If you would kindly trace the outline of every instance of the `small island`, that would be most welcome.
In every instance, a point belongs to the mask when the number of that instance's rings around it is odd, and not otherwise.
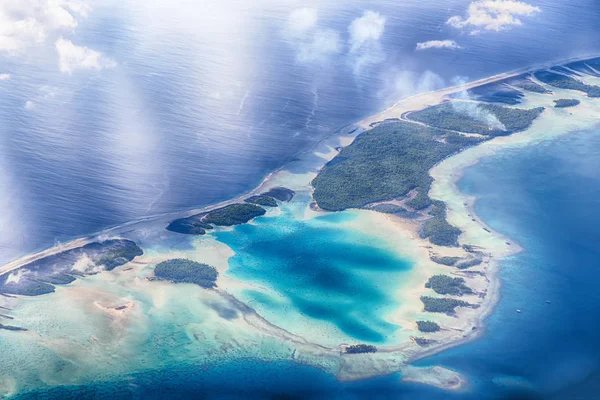
[[[44,257],[26,264],[15,270],[0,275],[0,293],[30,296],[37,296],[51,293],[55,291],[55,285],[66,285],[75,281],[76,277],[94,274],[103,269],[109,271],[127,263],[144,253],[132,240],[114,239],[100,242],[95,242]]]
[[[346,347],[345,351],[348,355],[349,354],[374,353],[378,351],[376,347],[372,345],[362,344],[358,344],[356,345],[351,345],[347,347]]]
[[[245,199],[244,201],[248,203],[257,205],[261,206],[272,207],[277,207],[278,205],[277,201],[273,197],[265,195],[255,195],[257,196],[252,196]]]
[[[576,106],[580,104],[580,101],[576,99],[557,99],[559,100],[554,100],[555,106],[553,107],[558,108],[565,108],[572,107]]]
[[[215,288],[218,275],[218,271],[213,267],[208,265],[185,259],[173,259],[156,264],[154,273],[156,278],[176,283],[189,283],[198,285],[204,288]]]
[[[437,323],[430,321],[417,321],[417,325],[418,329],[420,332],[429,333],[436,332],[440,331],[440,327]]]
[[[455,309],[458,307],[472,307],[471,304],[464,301],[451,298],[442,298],[423,296],[420,298],[424,305],[424,311],[428,312],[439,313],[443,313],[449,315],[455,315]]]
[[[198,214],[185,218],[178,219],[171,222],[166,229],[173,232],[185,234],[198,235],[204,235],[206,230],[213,229],[213,225],[218,226],[230,226],[244,224],[257,217],[264,215],[267,210],[255,204],[245,203],[235,203],[204,213]]]
[[[425,287],[431,289],[438,294],[447,295],[461,296],[465,294],[472,294],[472,290],[465,285],[465,280],[462,278],[453,278],[449,276],[445,275],[433,275],[425,285]]]
[[[275,187],[261,194],[265,196],[271,197],[283,202],[288,202],[293,199],[295,195],[295,191],[288,188],[282,187]]]
[[[538,80],[549,85],[562,89],[574,90],[584,92],[591,98],[600,97],[600,87],[595,85],[588,85],[579,80],[561,73],[557,73],[550,70],[539,71],[534,74]]]

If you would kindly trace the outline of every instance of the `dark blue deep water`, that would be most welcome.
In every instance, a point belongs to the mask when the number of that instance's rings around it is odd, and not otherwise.
[[[486,332],[478,340],[421,361],[417,365],[443,365],[467,375],[470,382],[469,392],[449,393],[426,386],[400,383],[398,374],[354,383],[338,383],[333,377],[312,368],[286,363],[265,363],[248,360],[226,365],[200,366],[181,365],[176,368],[125,377],[120,381],[46,392],[49,398],[126,398],[289,399],[312,398],[323,399],[597,399],[600,388],[600,343],[598,339],[600,299],[600,173],[600,129],[577,133],[540,145],[502,152],[468,169],[460,184],[462,191],[479,197],[476,206],[477,212],[490,226],[517,241],[525,248],[524,252],[501,263],[500,278],[502,283],[500,303],[488,319]]]

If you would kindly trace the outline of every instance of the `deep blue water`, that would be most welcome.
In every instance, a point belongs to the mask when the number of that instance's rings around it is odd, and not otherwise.
[[[140,217],[201,206],[239,194],[256,185],[264,175],[334,130],[384,108],[399,97],[453,83],[457,77],[473,79],[549,60],[600,52],[599,28],[600,8],[596,0],[571,2],[544,0],[530,1],[542,10],[537,16],[523,18],[523,25],[506,31],[469,35],[444,24],[450,16],[465,14],[469,0],[402,1],[363,1],[291,4],[274,1],[253,2],[234,0],[201,3],[189,0],[144,2],[92,1],[93,9],[86,19],[81,19],[75,32],[62,34],[76,44],[100,51],[118,62],[117,68],[100,71],[77,71],[71,75],[60,73],[52,38],[22,55],[0,53],[0,73],[11,73],[11,79],[0,83],[0,264],[33,251]],[[308,63],[298,59],[304,43],[286,35],[287,17],[300,6],[318,8],[317,30],[335,30],[339,37],[339,52]],[[363,54],[350,54],[348,28],[366,10],[378,11],[386,20],[383,36]],[[455,39],[463,48],[459,51],[439,50],[415,51],[416,43],[436,39]],[[35,104],[31,111],[23,107],[28,100]]]

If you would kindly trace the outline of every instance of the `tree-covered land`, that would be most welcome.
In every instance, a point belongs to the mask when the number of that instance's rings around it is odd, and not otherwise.
[[[441,246],[458,246],[458,238],[462,232],[461,230],[449,224],[446,219],[446,204],[440,201],[434,201],[431,209],[429,213],[432,217],[423,223],[420,234],[422,238],[428,238],[431,243]]]
[[[406,204],[410,207],[417,211],[426,209],[427,207],[431,206],[432,202],[427,193],[421,190],[417,194],[413,199],[409,200]]]
[[[455,266],[459,269],[466,269],[475,266],[479,265],[482,263],[482,259],[477,257],[460,261],[455,264]]]
[[[437,128],[489,136],[503,136],[524,130],[530,127],[533,121],[543,112],[543,108],[525,109],[506,107],[494,104],[487,104],[459,101],[453,101],[426,108],[426,109],[408,114],[408,118]]]
[[[437,256],[433,256],[432,255],[431,260],[439,264],[445,265],[448,266],[452,266],[456,264],[461,258],[459,257],[451,257],[447,256],[441,257]]]
[[[267,212],[263,208],[253,204],[244,204],[240,203],[238,204],[233,204],[208,212],[203,219],[203,222],[219,226],[227,226],[238,225],[246,223],[252,219],[263,215]]]
[[[204,264],[185,259],[173,259],[159,263],[155,268],[154,274],[158,278],[177,283],[189,283],[196,284],[204,288],[212,288],[216,286],[216,281],[218,276],[218,272],[214,267]]]
[[[111,270],[126,263],[143,254],[143,250],[132,241],[123,239],[113,239],[100,242],[93,242],[82,246],[44,257],[26,264],[14,271],[0,275],[0,293],[12,294],[28,296],[36,296],[54,292],[54,285],[65,285],[71,283],[79,276],[96,273],[100,266],[107,270]],[[17,274],[21,277],[17,280],[8,279],[13,274]]]
[[[426,296],[422,296],[421,299],[424,305],[424,311],[428,312],[443,313],[450,315],[454,315],[456,307],[471,307],[472,305],[464,301],[451,298],[438,298]]]
[[[383,124],[363,133],[350,145],[342,149],[336,158],[325,165],[313,182],[315,200],[321,209],[332,211],[339,211],[350,208],[361,208],[371,203],[394,199],[404,196],[414,189],[418,189],[419,193],[427,194],[432,180],[428,172],[436,163],[468,146],[480,143],[480,139],[464,137],[458,134],[401,121]]]
[[[433,275],[426,284],[425,287],[434,290],[436,293],[446,295],[462,296],[464,294],[471,294],[472,290],[467,286],[465,284],[465,279],[457,277],[455,278],[445,275]]]
[[[104,265],[106,270],[111,270],[132,260],[136,257],[142,255],[143,253],[142,249],[133,242],[128,240],[122,240],[118,241],[108,241],[103,243],[103,250],[94,261],[98,265]]]
[[[377,348],[376,347],[372,345],[362,344],[359,344],[355,345],[351,345],[346,348],[346,353],[351,354],[369,353],[373,353],[377,352]]]
[[[2,285],[0,289],[0,293],[19,295],[28,296],[38,296],[55,292],[55,288],[52,284],[26,279],[22,279],[17,283],[10,283]]]
[[[435,340],[425,338],[421,337],[415,337],[414,340],[419,346],[424,347],[428,346],[436,342]]]
[[[586,93],[590,97],[600,97],[600,86],[588,85],[572,77],[548,71],[539,71],[535,73],[535,77],[542,82],[561,89],[576,90]]]
[[[382,204],[378,204],[374,206],[370,207],[370,209],[378,212],[395,215],[404,218],[411,219],[419,217],[421,215],[418,213],[409,211],[405,208],[395,204],[384,203]]]
[[[485,127],[486,138],[466,136],[460,133],[400,120],[379,124],[358,136],[353,143],[342,149],[336,157],[324,166],[312,183],[314,190],[313,197],[320,208],[329,211],[339,211],[351,208],[365,208],[373,204],[403,197],[416,190],[416,196],[404,204],[429,217],[421,227],[421,236],[438,245],[456,247],[461,231],[447,222],[445,205],[440,202],[433,202],[428,195],[432,180],[429,174],[430,169],[445,158],[466,148],[477,144],[490,137],[489,126]],[[500,120],[506,127],[505,134],[528,128],[544,108],[527,110],[511,108],[496,105],[471,103],[476,107]],[[454,128],[461,129],[481,123],[467,117],[461,112],[456,111],[450,104],[443,104],[418,112],[431,116],[443,109],[443,114],[455,124]],[[389,205],[370,207],[381,210],[390,210]],[[440,127],[453,128],[444,122]],[[396,208],[394,212],[404,212]]]
[[[244,201],[251,204],[254,204],[262,206],[273,207],[277,207],[278,205],[277,201],[272,197],[264,195],[255,195],[257,196],[252,196],[245,199]]]
[[[264,196],[268,196],[276,199],[283,202],[288,202],[292,200],[295,194],[296,193],[292,190],[284,187],[275,187],[264,193],[261,194]]]
[[[202,214],[198,214],[187,218],[183,218],[172,221],[167,227],[167,230],[174,232],[185,234],[200,235],[204,235],[207,230],[213,229],[213,226],[209,224],[202,221],[202,219],[205,215],[204,213]]]
[[[514,78],[509,78],[506,82],[507,84],[526,90],[537,93],[544,94],[548,94],[552,92],[548,90],[542,86],[536,83],[527,77],[522,75]]]
[[[167,230],[183,234],[202,235],[206,233],[206,230],[213,229],[212,225],[225,226],[240,225],[266,213],[265,209],[255,204],[245,203],[236,203],[204,213],[198,214],[185,218],[178,219],[173,221],[167,226]],[[271,198],[276,205],[278,204]]]
[[[440,330],[440,326],[436,323],[431,321],[417,321],[418,330],[421,332],[429,333],[434,332],[436,332]]]
[[[580,101],[576,99],[557,99],[559,100],[554,100],[555,106],[555,108],[565,108],[572,107],[576,106],[580,104]]]

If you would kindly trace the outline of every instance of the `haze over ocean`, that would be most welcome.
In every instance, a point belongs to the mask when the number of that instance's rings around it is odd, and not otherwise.
[[[474,79],[547,61],[600,51],[597,23],[600,11],[595,0],[573,2],[533,1],[541,11],[532,17],[521,17],[523,24],[503,31],[487,31],[474,35],[445,23],[452,15],[464,17],[469,1],[348,2],[336,4],[321,2],[280,4],[274,1],[246,2],[227,0],[197,8],[194,1],[168,2],[94,2],[86,18],[81,17],[73,35],[63,34],[77,45],[100,51],[117,66],[99,71],[78,70],[61,74],[51,36],[49,45],[37,44],[24,55],[2,54],[2,72],[12,78],[0,81],[0,183],[1,193],[0,263],[64,241],[145,216],[205,205],[237,195],[255,186],[262,177],[323,137],[383,108],[402,96],[451,84],[457,77]],[[415,50],[417,43],[443,39],[455,40],[462,48]],[[359,20],[376,28],[370,33],[349,30],[353,22]],[[300,7],[314,7],[315,15],[291,14]],[[379,14],[363,14],[367,9]]]

